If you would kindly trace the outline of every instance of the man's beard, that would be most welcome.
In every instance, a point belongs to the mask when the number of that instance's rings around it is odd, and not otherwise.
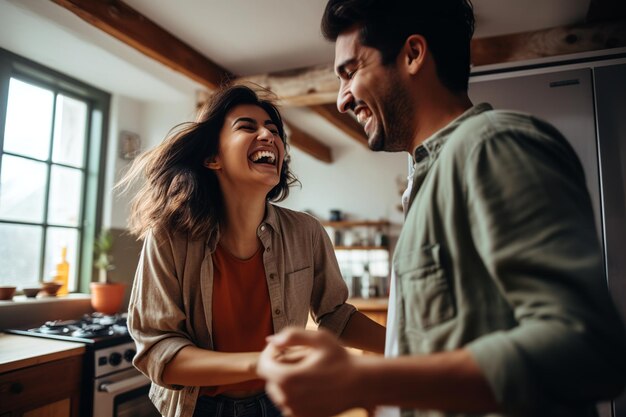
[[[376,130],[368,139],[368,146],[373,151],[398,152],[408,150],[407,142],[411,141],[411,118],[414,116],[411,110],[411,102],[402,84],[393,69],[389,69],[388,74],[387,82],[381,94],[381,106],[378,123]]]

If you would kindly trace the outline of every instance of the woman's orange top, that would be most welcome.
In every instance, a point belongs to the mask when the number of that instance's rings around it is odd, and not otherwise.
[[[271,308],[263,261],[263,254],[262,247],[249,259],[238,259],[218,244],[213,256],[214,277],[213,286],[212,315],[212,334],[214,351],[223,352],[251,352],[263,350],[266,344],[266,337],[274,333],[271,312]],[[202,388],[199,394],[213,396],[234,391],[259,391],[264,389],[264,381],[259,379],[239,383]]]

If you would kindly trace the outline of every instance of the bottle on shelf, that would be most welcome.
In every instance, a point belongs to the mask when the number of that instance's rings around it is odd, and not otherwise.
[[[378,296],[378,288],[369,271],[369,266],[366,262],[363,267],[363,273],[361,277],[361,283],[360,281],[361,289],[360,294],[362,298],[366,299],[369,298],[374,298]]]
[[[69,264],[67,260],[67,246],[63,246],[61,249],[61,254],[60,261],[56,265],[53,280],[58,283],[62,285],[57,294],[59,295],[68,294],[69,290],[68,288],[69,282]]]
[[[388,247],[389,243],[389,239],[386,233],[384,233],[382,229],[378,227],[375,234],[374,239],[374,245],[380,247]]]

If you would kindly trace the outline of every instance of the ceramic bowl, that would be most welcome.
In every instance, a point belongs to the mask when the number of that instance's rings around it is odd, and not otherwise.
[[[23,288],[22,290],[24,294],[27,298],[35,298],[40,291],[42,291],[42,287],[40,286],[38,287],[31,287]]]
[[[0,300],[12,300],[14,294],[16,290],[16,286],[0,286]]]
[[[42,289],[47,295],[52,296],[56,296],[57,293],[62,286],[62,284],[55,282],[44,282],[42,285]]]

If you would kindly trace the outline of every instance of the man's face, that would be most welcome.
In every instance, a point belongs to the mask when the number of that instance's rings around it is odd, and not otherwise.
[[[400,73],[394,63],[385,66],[381,65],[381,55],[377,49],[362,45],[359,38],[359,28],[355,27],[343,33],[337,38],[335,50],[335,70],[341,84],[337,100],[338,110],[343,113],[353,111],[368,137],[368,144],[371,150],[394,152],[408,150],[412,139],[411,118],[411,102]]]

